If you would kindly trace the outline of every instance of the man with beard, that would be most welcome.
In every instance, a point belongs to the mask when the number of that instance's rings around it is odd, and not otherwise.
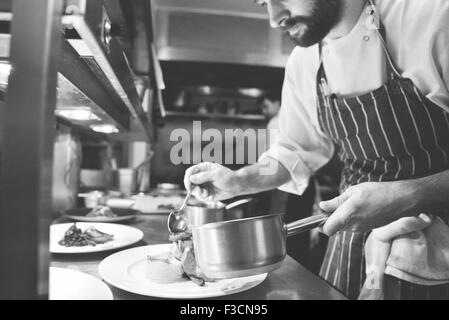
[[[339,197],[319,205],[330,216],[322,229],[330,238],[320,275],[350,298],[358,298],[365,274],[364,245],[371,230],[382,230],[387,239],[414,231],[421,231],[432,225],[432,217],[437,216],[447,220],[446,210],[449,206],[449,78],[449,1],[393,0],[328,0],[258,0],[259,4],[267,6],[272,27],[283,28],[297,45],[287,63],[283,90],[277,143],[261,157],[258,163],[234,172],[217,164],[203,163],[188,169],[185,176],[185,187],[195,186],[194,195],[202,199],[227,199],[239,195],[259,192],[276,188],[300,195],[306,190],[308,178],[328,162],[336,149],[344,166]],[[436,285],[429,285],[424,281],[409,282],[388,273],[383,280],[386,299],[449,299],[449,285],[443,281]],[[410,266],[419,271],[420,266]]]

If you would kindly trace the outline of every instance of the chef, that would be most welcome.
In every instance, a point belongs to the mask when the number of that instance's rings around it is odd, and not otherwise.
[[[218,164],[204,163],[188,168],[184,181],[187,188],[195,184],[194,195],[202,199],[222,200],[245,194],[256,193],[276,188],[299,195],[306,189],[309,178],[337,152],[344,165],[339,197],[320,204],[321,208],[331,216],[322,229],[330,237],[320,276],[352,299],[358,298],[365,276],[364,245],[371,230],[395,225],[397,230],[409,231],[408,227],[425,228],[434,215],[445,219],[445,209],[449,206],[449,0],[424,1],[420,0],[262,0],[257,2],[267,7],[272,27],[281,28],[297,45],[287,62],[279,121],[279,134],[277,142],[255,164],[234,172]],[[412,283],[390,276],[385,278],[385,290],[397,290],[385,293],[400,299],[420,298],[449,299],[449,285],[429,286]]]

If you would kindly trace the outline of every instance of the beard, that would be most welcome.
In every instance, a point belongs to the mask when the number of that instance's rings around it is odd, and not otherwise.
[[[313,3],[312,13],[308,16],[293,16],[284,21],[282,28],[289,36],[292,41],[297,45],[301,47],[309,47],[323,40],[329,33],[334,26],[339,22],[342,6],[342,0],[315,0]]]

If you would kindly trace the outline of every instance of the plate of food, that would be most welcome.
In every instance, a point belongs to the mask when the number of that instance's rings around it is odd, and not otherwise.
[[[113,295],[109,287],[105,283],[91,275],[75,270],[63,268],[51,267],[49,269],[49,300],[113,300]]]
[[[120,289],[140,295],[163,298],[180,299],[194,299],[218,297],[233,294],[251,289],[262,283],[266,278],[268,274],[263,274],[249,277],[220,280],[208,279],[196,266],[193,248],[187,240],[179,243],[144,246],[121,251],[113,254],[104,259],[99,266],[99,273],[106,282]]]
[[[177,195],[177,196],[150,195],[149,195],[142,196],[136,197],[135,202],[133,208],[140,211],[144,214],[168,214],[172,211],[180,207],[185,197]]]
[[[86,253],[99,252],[118,249],[131,245],[140,241],[143,237],[143,232],[133,227],[118,224],[106,223],[92,223],[79,222],[75,223],[53,224],[50,228],[50,253]]]
[[[140,212],[137,210],[131,209],[115,208],[111,208],[107,206],[98,206],[94,208],[79,208],[67,210],[63,212],[63,215],[74,221],[87,222],[120,222],[129,220],[135,218]]]

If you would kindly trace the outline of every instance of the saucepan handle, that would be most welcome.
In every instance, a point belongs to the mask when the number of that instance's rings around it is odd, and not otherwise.
[[[322,226],[328,220],[329,216],[325,214],[319,214],[321,215],[316,215],[300,220],[291,223],[286,226],[287,236],[288,237],[296,235],[313,229]]]

